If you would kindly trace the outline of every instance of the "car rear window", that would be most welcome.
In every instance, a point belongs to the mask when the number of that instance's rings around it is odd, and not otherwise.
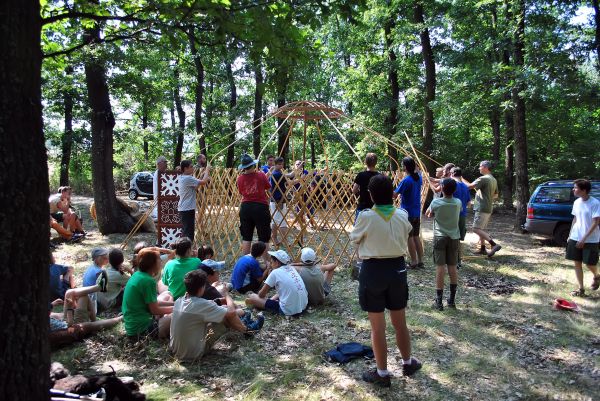
[[[573,202],[572,196],[572,192],[570,187],[542,187],[538,192],[535,199],[535,203],[567,204]]]

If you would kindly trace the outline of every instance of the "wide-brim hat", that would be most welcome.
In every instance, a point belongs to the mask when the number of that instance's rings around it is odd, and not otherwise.
[[[245,169],[258,163],[258,159],[253,159],[250,155],[246,154],[243,154],[241,158],[241,163],[238,167],[239,170]]]

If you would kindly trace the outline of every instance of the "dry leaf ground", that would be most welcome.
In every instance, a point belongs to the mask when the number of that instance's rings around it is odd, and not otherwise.
[[[600,381],[600,291],[585,299],[577,299],[582,313],[576,314],[553,310],[551,306],[555,297],[569,298],[575,279],[571,264],[564,260],[563,249],[531,236],[511,233],[512,215],[494,214],[490,230],[504,248],[492,259],[470,256],[459,273],[458,310],[438,312],[431,307],[434,295],[434,271],[430,258],[431,222],[425,218],[423,226],[427,257],[427,269],[409,272],[410,302],[407,313],[414,354],[424,362],[423,370],[411,378],[402,378],[399,354],[393,343],[392,330],[388,330],[389,368],[394,376],[391,389],[379,389],[360,381],[361,371],[374,365],[372,361],[356,360],[343,366],[323,361],[322,353],[342,342],[357,341],[370,344],[368,320],[357,304],[357,282],[351,281],[348,266],[342,266],[334,279],[333,291],[326,306],[311,310],[301,318],[292,320],[268,316],[263,330],[251,340],[232,334],[221,341],[212,353],[195,364],[180,364],[169,355],[165,342],[154,341],[134,348],[126,340],[123,328],[118,327],[89,338],[82,343],[54,352],[51,360],[60,361],[73,371],[88,373],[107,371],[111,364],[122,376],[132,376],[143,384],[142,389],[150,400],[401,400],[409,399],[434,400],[592,400],[597,398]],[[115,246],[121,243],[125,235],[101,236],[87,218],[85,226],[93,234],[81,244],[60,246],[55,253],[58,262],[75,266],[79,278],[89,262],[89,250],[96,245]],[[75,200],[85,214],[90,199],[80,197]],[[468,234],[465,245],[466,255],[476,240],[474,234]],[[139,234],[135,239],[154,240],[152,234]],[[586,285],[590,284],[592,276],[586,273]]]

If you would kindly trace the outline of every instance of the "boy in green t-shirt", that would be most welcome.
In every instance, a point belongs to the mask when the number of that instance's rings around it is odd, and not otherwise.
[[[137,339],[141,336],[148,335],[157,336],[160,327],[168,329],[170,321],[170,316],[164,317],[162,316],[173,312],[172,301],[167,307],[168,302],[159,302],[157,299],[156,283],[153,277],[160,271],[160,253],[150,250],[144,249],[137,255],[138,265],[138,270],[131,277],[125,286],[122,304],[123,317],[126,333],[130,338]],[[153,319],[155,315],[158,319]]]
[[[459,223],[459,217],[462,206],[461,201],[453,197],[456,187],[456,181],[451,178],[444,178],[441,183],[443,198],[437,198],[432,201],[426,213],[428,217],[434,217],[433,259],[437,268],[436,273],[436,298],[435,307],[442,312],[443,308],[443,296],[445,268],[447,265],[448,273],[450,280],[450,296],[447,301],[448,308],[456,308],[455,302],[455,298],[457,287],[457,271],[456,267],[458,260],[458,251],[460,238]]]
[[[168,262],[163,269],[162,278],[162,282],[168,287],[168,291],[161,293],[158,300],[167,301],[175,301],[186,293],[184,282],[184,277],[189,272],[198,269],[201,264],[201,260],[192,256],[192,243],[190,239],[186,237],[181,237],[175,243],[175,252],[176,258]]]

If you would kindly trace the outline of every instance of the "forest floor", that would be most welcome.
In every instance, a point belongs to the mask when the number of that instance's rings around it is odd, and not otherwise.
[[[181,364],[167,352],[167,341],[154,341],[134,347],[128,343],[122,325],[89,338],[83,342],[52,353],[52,361],[59,361],[73,372],[93,373],[110,371],[110,365],[122,376],[131,376],[142,384],[142,390],[150,400],[401,400],[411,398],[421,400],[597,400],[600,378],[600,290],[587,298],[575,299],[581,310],[579,314],[553,310],[552,301],[558,297],[571,299],[569,292],[575,288],[575,277],[571,263],[564,259],[564,250],[538,238],[511,232],[512,215],[499,213],[493,215],[490,231],[504,248],[492,259],[468,256],[476,241],[474,234],[468,234],[464,245],[467,258],[459,273],[458,309],[440,312],[432,308],[434,293],[434,270],[430,255],[432,235],[430,219],[422,220],[428,268],[409,272],[410,300],[406,314],[412,341],[413,354],[423,362],[423,369],[409,379],[402,376],[401,363],[390,325],[388,329],[388,364],[393,376],[391,389],[379,389],[360,380],[361,372],[375,365],[373,361],[358,359],[344,365],[326,362],[321,355],[339,343],[355,341],[370,345],[369,324],[357,301],[357,282],[350,279],[349,269],[342,265],[334,278],[333,291],[325,306],[311,310],[299,319],[268,316],[262,331],[251,339],[232,334],[221,340],[211,354],[192,364]],[[86,217],[85,227],[92,235],[80,244],[59,246],[55,253],[57,263],[75,266],[79,284],[84,269],[90,264],[89,253],[94,246],[118,246],[126,235],[102,236],[93,225],[87,211],[91,199],[79,197],[74,200]],[[138,234],[132,242],[143,239],[154,242],[154,234]],[[591,275],[586,271],[585,282],[589,289]],[[243,298],[238,295],[235,300],[243,304]],[[229,277],[229,269],[222,276]]]

